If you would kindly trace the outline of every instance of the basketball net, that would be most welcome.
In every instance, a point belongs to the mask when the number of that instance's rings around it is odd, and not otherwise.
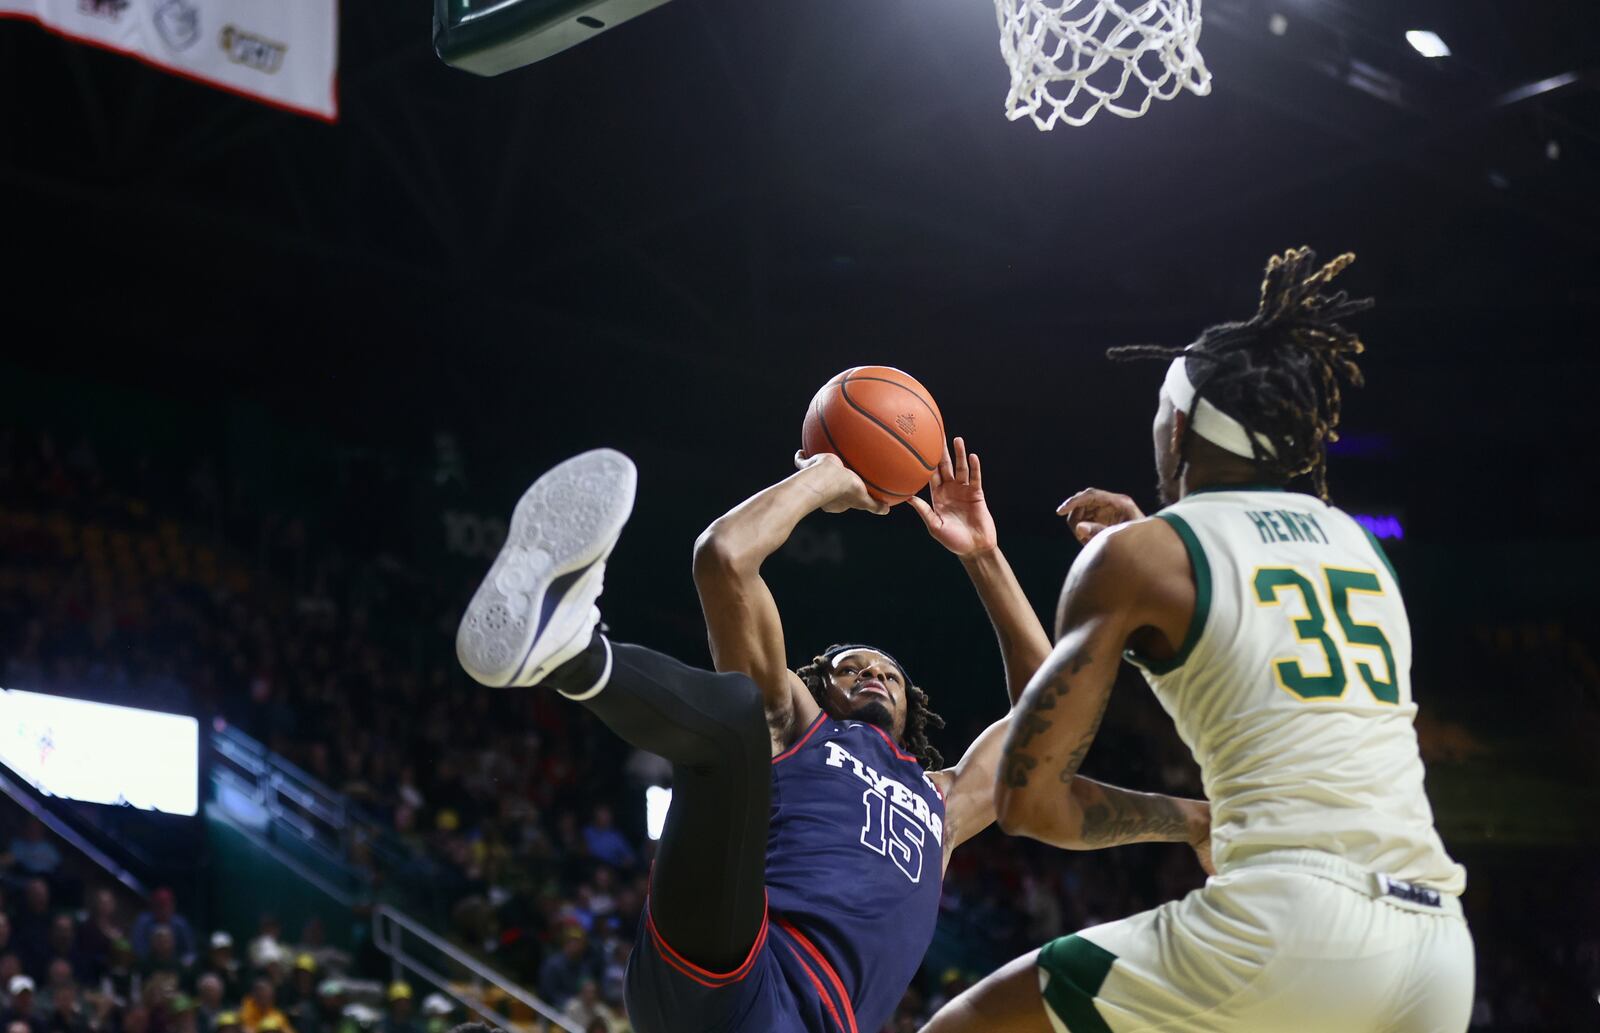
[[[1210,92],[1211,76],[1197,47],[1201,26],[1201,0],[1146,0],[1124,6],[1114,0],[996,0],[1002,52],[1012,72],[1006,112],[1011,121],[1030,116],[1040,130],[1051,130],[1059,119],[1075,127],[1087,124],[1102,107],[1121,117],[1134,118],[1144,115],[1153,99],[1171,100],[1182,88],[1202,97]]]

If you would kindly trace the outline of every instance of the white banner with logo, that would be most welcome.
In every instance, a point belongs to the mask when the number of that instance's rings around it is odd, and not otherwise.
[[[124,53],[180,75],[278,106],[333,121],[337,116],[338,0],[0,0],[0,16],[32,19],[66,37]]]

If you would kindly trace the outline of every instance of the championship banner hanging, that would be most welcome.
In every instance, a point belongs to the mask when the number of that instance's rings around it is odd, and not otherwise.
[[[332,121],[337,119],[338,0],[6,0],[0,0],[0,17],[26,17],[68,38],[127,54],[170,72],[279,107]]]

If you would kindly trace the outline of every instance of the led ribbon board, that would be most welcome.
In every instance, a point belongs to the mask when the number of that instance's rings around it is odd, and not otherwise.
[[[191,717],[30,692],[0,689],[0,761],[44,794],[60,798],[192,816],[198,812],[199,722]]]

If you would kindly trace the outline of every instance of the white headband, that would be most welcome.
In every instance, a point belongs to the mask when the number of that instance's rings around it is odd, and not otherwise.
[[[1218,409],[1202,396],[1195,406],[1195,389],[1186,372],[1186,356],[1180,354],[1169,367],[1162,389],[1177,410],[1183,411],[1189,419],[1193,432],[1228,452],[1253,461],[1257,456],[1250,445],[1253,435],[1262,454],[1274,457],[1275,450],[1262,434],[1252,435],[1242,423]]]

